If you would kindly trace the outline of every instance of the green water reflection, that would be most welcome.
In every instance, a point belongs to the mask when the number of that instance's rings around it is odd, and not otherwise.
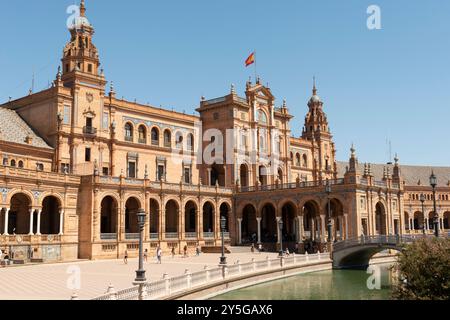
[[[213,300],[240,300],[244,299],[253,300],[386,300],[390,298],[392,275],[390,268],[391,264],[376,265],[381,268],[379,269],[381,289],[376,289],[370,290],[367,285],[367,281],[371,275],[363,270],[334,270],[309,273],[248,287],[227,293],[213,298]],[[377,284],[376,282],[370,281],[371,284]]]

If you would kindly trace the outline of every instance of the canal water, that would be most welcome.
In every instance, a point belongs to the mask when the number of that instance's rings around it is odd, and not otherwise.
[[[390,299],[393,273],[391,269],[392,264],[380,264],[371,266],[369,270],[333,270],[307,273],[236,290],[212,298],[212,300],[318,300],[386,300]]]

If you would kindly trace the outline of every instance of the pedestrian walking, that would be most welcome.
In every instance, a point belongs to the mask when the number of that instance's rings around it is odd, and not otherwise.
[[[127,264],[128,262],[128,253],[126,249],[124,256],[124,264]]]
[[[254,253],[255,252],[255,248],[254,244],[252,244],[251,249],[251,253]]]
[[[184,257],[187,258],[188,256],[188,249],[187,245],[185,245],[183,250],[184,252]]]
[[[172,254],[172,258],[174,258],[176,253],[175,252],[175,247],[172,247],[171,254]]]
[[[148,258],[148,249],[145,249],[144,254],[144,261],[147,262]]]
[[[157,260],[159,264],[162,264],[162,251],[160,247],[158,247],[157,250]]]
[[[198,244],[196,247],[196,256],[200,256],[200,248]]]

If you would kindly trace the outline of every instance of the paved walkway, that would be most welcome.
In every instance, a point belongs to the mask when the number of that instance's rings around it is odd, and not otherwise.
[[[127,266],[120,260],[84,261],[80,262],[0,268],[0,300],[68,300],[75,291],[81,299],[89,299],[104,294],[109,284],[113,284],[116,290],[124,289],[132,286],[138,264],[137,259],[129,259]],[[147,279],[151,281],[162,279],[162,275],[166,273],[171,277],[181,275],[188,269],[192,272],[201,271],[205,265],[216,267],[219,262],[220,254],[203,254],[198,257],[173,257],[163,256],[162,265],[156,264],[156,257],[150,257],[145,265]],[[241,263],[250,262],[252,258],[259,260],[265,259],[268,255],[271,258],[277,257],[277,253],[234,253],[227,255],[228,264],[233,264],[239,259]],[[80,290],[71,289],[79,284]]]

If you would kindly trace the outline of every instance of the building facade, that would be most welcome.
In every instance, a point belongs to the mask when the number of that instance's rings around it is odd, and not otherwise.
[[[69,30],[71,38],[64,49],[60,67],[51,88],[0,105],[0,153],[2,157],[0,168],[0,248],[12,251],[17,260],[60,260],[113,258],[137,254],[138,240],[137,211],[141,208],[147,212],[144,245],[151,253],[160,245],[165,252],[174,248],[180,253],[186,245],[190,251],[197,246],[217,248],[221,242],[220,217],[226,218],[225,235],[227,245],[243,245],[259,242],[273,250],[282,239],[289,245],[298,245],[301,250],[310,250],[326,241],[328,224],[332,224],[332,239],[343,239],[362,235],[418,233],[423,225],[429,226],[431,189],[426,184],[426,167],[407,167],[408,177],[404,177],[397,159],[394,165],[385,165],[382,176],[377,165],[359,166],[353,146],[348,164],[337,162],[335,148],[327,117],[315,85],[307,106],[302,135],[294,138],[290,125],[298,125],[290,114],[286,101],[276,107],[276,97],[259,79],[246,85],[245,97],[238,96],[233,85],[228,95],[208,100],[202,97],[198,109],[199,116],[192,116],[117,98],[114,86],[105,79],[98,50],[93,43],[94,30],[87,18],[84,0],[80,6],[80,15]],[[438,185],[440,226],[442,230],[449,229],[450,183]],[[439,181],[450,181],[450,168],[439,168]],[[426,213],[421,215],[422,209],[418,196],[426,192]],[[414,183],[415,173],[420,173],[419,183]],[[330,192],[326,192],[326,184],[332,185]]]

